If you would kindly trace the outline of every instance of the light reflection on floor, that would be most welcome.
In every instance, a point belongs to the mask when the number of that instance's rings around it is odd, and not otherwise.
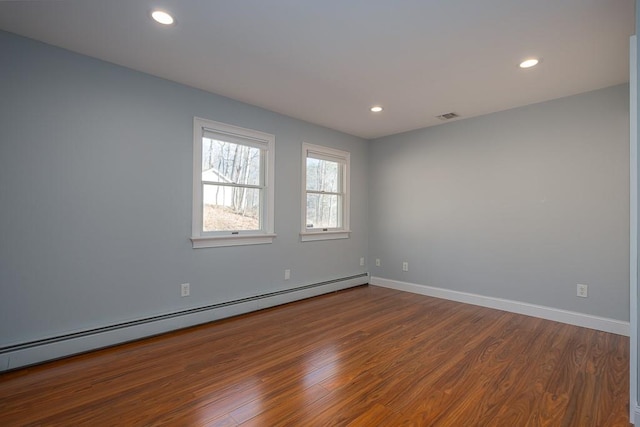
[[[273,379],[278,377],[278,370],[287,368],[277,366],[259,374],[250,376],[223,389],[212,384],[211,390],[198,398],[202,406],[196,407],[190,417],[195,425],[208,425],[220,423],[242,423],[258,415],[264,425],[281,421],[284,415],[277,409],[283,400],[286,400],[288,411],[302,413],[312,403],[329,393],[318,384],[323,381],[340,375],[340,363],[336,344],[332,343],[304,356],[301,363],[292,364],[298,368],[283,383],[275,384]]]

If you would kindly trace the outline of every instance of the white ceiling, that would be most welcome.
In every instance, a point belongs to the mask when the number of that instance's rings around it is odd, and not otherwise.
[[[48,43],[365,138],[373,138],[442,123],[433,116],[453,111],[465,118],[628,82],[628,37],[634,33],[634,0],[201,0],[46,0],[42,1],[0,1],[0,28]],[[149,13],[156,6],[174,13],[178,25],[165,28],[150,20]],[[542,56],[543,62],[532,70],[521,70],[516,65],[527,56]],[[376,103],[385,107],[384,113],[372,114],[368,108]]]

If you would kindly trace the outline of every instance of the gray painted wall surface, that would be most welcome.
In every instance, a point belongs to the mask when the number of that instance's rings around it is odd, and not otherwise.
[[[2,32],[0,32],[0,305],[0,346],[201,306],[361,273],[367,270],[358,263],[367,250],[367,172],[368,150],[367,141],[238,102]],[[276,135],[275,243],[268,245],[199,249],[191,249],[192,135],[194,115]],[[302,141],[351,151],[352,238],[344,240],[300,243],[300,186]],[[179,283],[191,282],[191,297],[179,298]],[[284,281],[284,268],[291,268],[291,281]]]
[[[372,142],[370,156],[370,271],[373,276],[524,302],[627,321],[629,317],[629,144],[629,103],[628,84],[384,138]],[[576,298],[577,283],[589,284],[589,298]],[[402,261],[409,261],[409,272],[402,272]],[[374,267],[374,258],[381,258],[382,267]]]
[[[368,271],[380,277],[532,303],[628,321],[628,175],[628,86],[624,85],[367,142],[363,140],[245,104],[8,34],[0,33],[0,346],[239,298]],[[191,221],[192,116],[197,116],[276,134],[276,240],[270,245],[193,250],[189,241]],[[300,225],[300,156],[302,140],[352,152],[352,237],[347,240],[301,243],[298,236]],[[575,283],[589,284],[589,299],[575,298]],[[191,298],[179,298],[179,283],[191,282]],[[357,265],[368,249],[368,268]],[[292,269],[291,281],[283,281],[283,269]],[[410,272],[401,272],[401,261],[410,261]],[[378,269],[372,262],[377,256],[383,263]]]

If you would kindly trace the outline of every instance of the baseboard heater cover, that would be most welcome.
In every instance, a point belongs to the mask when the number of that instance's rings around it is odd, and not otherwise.
[[[56,336],[0,347],[0,371],[5,371],[67,356],[110,346],[216,320],[283,304],[343,289],[368,284],[368,273],[354,275],[301,286],[209,305],[164,314]]]

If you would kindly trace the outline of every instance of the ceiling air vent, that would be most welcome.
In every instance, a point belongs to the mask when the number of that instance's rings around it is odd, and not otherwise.
[[[437,118],[444,121],[452,119],[459,117],[459,115],[453,112],[449,112],[441,115],[436,116],[436,118]]]

